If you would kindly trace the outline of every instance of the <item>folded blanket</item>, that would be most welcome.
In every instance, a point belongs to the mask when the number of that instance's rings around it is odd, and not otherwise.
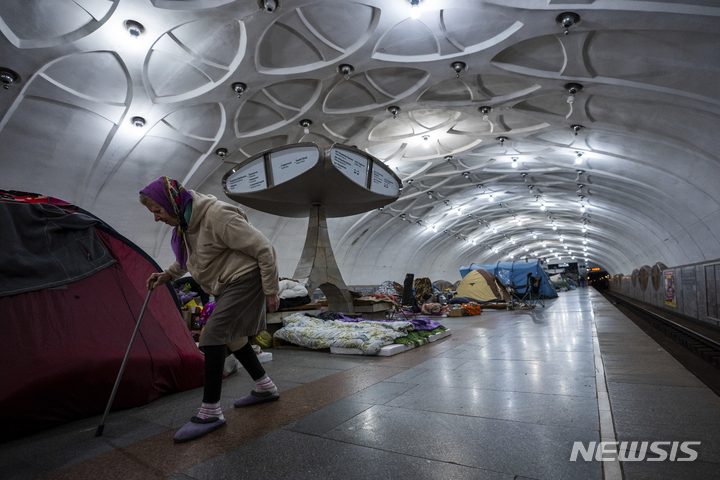
[[[314,349],[320,349],[333,347],[352,348],[357,348],[369,355],[377,355],[382,347],[386,344],[391,343],[398,337],[407,336],[409,331],[413,329],[412,323],[399,321],[391,322],[381,322],[365,321],[359,322],[325,321],[298,313],[283,318],[283,328],[275,332],[274,336],[292,343]]]
[[[303,297],[308,296],[308,292],[306,288],[301,284],[297,282],[290,280],[281,280],[279,283],[279,294],[278,294],[281,299],[287,299],[299,297]]]

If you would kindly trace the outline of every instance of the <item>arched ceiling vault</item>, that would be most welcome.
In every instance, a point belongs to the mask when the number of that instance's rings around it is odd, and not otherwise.
[[[450,280],[459,278],[459,265],[531,258],[586,258],[615,275],[660,262],[670,266],[720,259],[720,136],[720,6],[714,0],[636,1],[594,0],[579,2],[536,0],[421,0],[419,18],[410,18],[409,0],[277,0],[279,8],[267,13],[261,1],[219,0],[5,0],[0,15],[0,67],[16,72],[21,80],[0,91],[0,189],[30,191],[59,197],[97,214],[165,265],[172,259],[167,228],[154,224],[135,193],[160,174],[175,177],[191,188],[228,200],[220,188],[223,175],[237,163],[268,148],[303,141],[354,145],[385,161],[404,182],[401,199],[383,209],[328,221],[336,256],[347,283],[355,285],[402,279],[407,272]],[[307,220],[282,218],[249,209],[250,218],[277,246],[282,276],[292,275],[303,245]],[[555,17],[571,9],[582,19],[565,34]],[[144,29],[136,39],[130,37],[126,21],[138,21]],[[346,79],[337,69],[342,63],[354,67]],[[237,81],[247,86],[240,96],[231,87]],[[307,134],[297,123],[302,119],[312,120]],[[229,151],[224,159],[214,154],[219,147]],[[571,95],[570,83],[583,87]]]

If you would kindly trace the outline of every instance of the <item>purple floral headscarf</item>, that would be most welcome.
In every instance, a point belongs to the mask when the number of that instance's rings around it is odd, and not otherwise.
[[[192,196],[178,181],[165,176],[161,176],[139,192],[146,194],[156,202],[170,214],[174,216],[179,220],[180,224],[173,229],[171,241],[171,245],[177,261],[182,269],[187,261],[187,249],[185,243],[184,234],[188,226],[192,210]]]

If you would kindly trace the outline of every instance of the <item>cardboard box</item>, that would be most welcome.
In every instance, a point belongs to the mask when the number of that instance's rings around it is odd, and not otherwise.
[[[459,317],[465,315],[466,315],[466,310],[463,308],[459,308],[461,309],[457,309],[451,310],[449,311],[448,316],[453,317]]]

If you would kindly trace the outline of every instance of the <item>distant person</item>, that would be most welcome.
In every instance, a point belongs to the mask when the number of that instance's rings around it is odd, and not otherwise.
[[[147,288],[151,289],[182,276],[188,271],[203,289],[216,298],[216,305],[205,327],[199,343],[205,355],[205,378],[203,400],[199,413],[177,432],[173,440],[179,443],[199,438],[223,426],[226,422],[220,406],[223,370],[227,345],[256,383],[255,390],[235,402],[235,407],[242,407],[280,399],[276,386],[266,374],[247,339],[266,329],[266,309],[271,313],[278,309],[278,273],[275,250],[268,240],[250,224],[244,212],[239,208],[218,200],[214,196],[186,190],[178,181],[162,176],[140,191],[140,201],[154,216],[156,222],[161,221],[174,228],[170,244],[177,260],[162,273],[154,273],[147,279]]]

